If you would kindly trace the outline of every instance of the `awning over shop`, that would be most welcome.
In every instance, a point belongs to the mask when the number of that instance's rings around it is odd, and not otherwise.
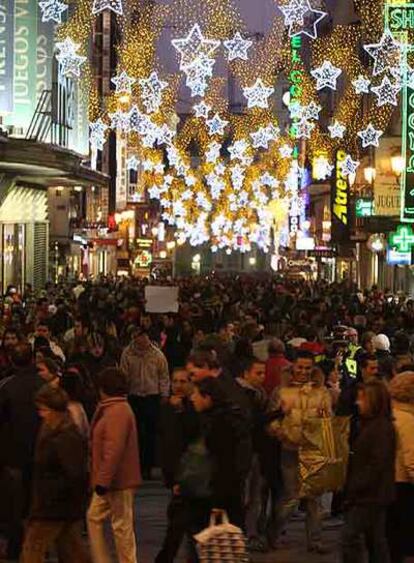
[[[107,186],[109,182],[109,177],[101,172],[93,170],[84,164],[84,157],[70,150],[54,145],[22,139],[0,136],[0,173],[5,177],[12,178],[15,183],[26,184],[38,187],[84,185]]]

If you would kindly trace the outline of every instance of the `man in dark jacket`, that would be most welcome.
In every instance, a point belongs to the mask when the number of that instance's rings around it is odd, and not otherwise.
[[[3,475],[2,481],[7,481],[14,491],[13,496],[13,504],[8,510],[8,554],[10,558],[18,558],[21,546],[23,529],[22,524],[27,511],[30,494],[31,477],[35,443],[40,423],[35,404],[35,394],[43,384],[32,361],[32,350],[29,343],[18,343],[12,353],[13,375],[1,381],[0,388],[0,465]]]
[[[21,563],[42,563],[52,543],[56,543],[59,563],[70,563],[74,561],[81,563],[88,563],[89,559],[85,550],[81,535],[81,522],[86,510],[88,486],[87,469],[87,444],[71,420],[67,410],[69,399],[65,391],[45,384],[36,395],[36,404],[43,423],[36,443],[32,501],[21,559]]]

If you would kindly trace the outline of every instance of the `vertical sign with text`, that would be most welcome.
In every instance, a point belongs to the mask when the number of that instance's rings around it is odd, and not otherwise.
[[[0,0],[0,114],[4,114],[11,113],[13,109],[13,49],[14,27],[14,0]]]
[[[346,152],[342,150],[338,150],[336,155],[335,164],[335,173],[333,177],[331,191],[331,240],[335,243],[343,243],[350,240],[349,215],[349,186],[347,178],[342,172],[342,164],[346,157]]]

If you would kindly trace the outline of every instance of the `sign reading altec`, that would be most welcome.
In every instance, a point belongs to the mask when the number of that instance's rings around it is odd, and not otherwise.
[[[349,187],[347,179],[343,174],[341,165],[346,157],[346,152],[342,150],[338,150],[336,157],[336,163],[334,179],[332,183],[331,198],[331,213],[332,217],[331,236],[333,242],[344,242],[349,240]]]

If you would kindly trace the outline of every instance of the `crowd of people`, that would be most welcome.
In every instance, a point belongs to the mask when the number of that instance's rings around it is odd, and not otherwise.
[[[113,557],[104,532],[105,521],[110,519],[119,563],[136,563],[138,550],[135,532],[134,496],[142,480],[155,479],[159,468],[171,496],[166,534],[155,563],[172,563],[184,544],[191,562],[199,561],[193,536],[209,525],[211,510],[225,511],[231,522],[244,531],[250,552],[278,550],[293,514],[304,512],[308,552],[324,555],[323,515],[343,520],[341,550],[343,563],[359,563],[368,551],[370,563],[401,563],[414,552],[414,538],[411,528],[414,503],[414,300],[374,288],[362,292],[350,283],[290,281],[271,276],[210,276],[162,282],[179,288],[179,313],[147,314],[144,289],[150,280],[103,277],[92,282],[50,284],[37,295],[28,287],[21,293],[11,286],[0,304],[0,499],[0,550],[7,559],[31,563],[42,563],[51,549],[57,552],[59,563],[109,563]]]

